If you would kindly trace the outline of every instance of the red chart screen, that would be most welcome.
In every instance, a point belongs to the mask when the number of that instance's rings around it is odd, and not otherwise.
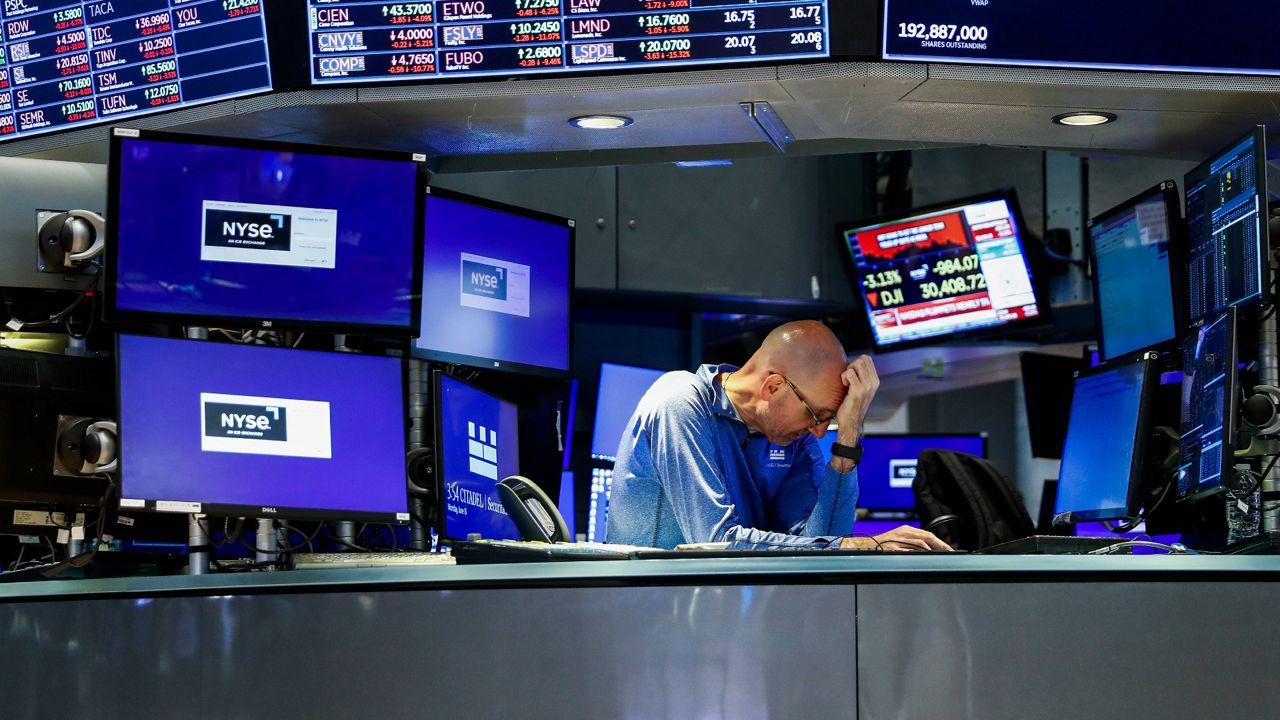
[[[997,199],[931,212],[888,223],[845,231],[844,237],[855,264],[857,278],[878,347],[882,347],[909,340],[917,340],[1011,323],[1040,315],[1016,218],[1007,200]]]

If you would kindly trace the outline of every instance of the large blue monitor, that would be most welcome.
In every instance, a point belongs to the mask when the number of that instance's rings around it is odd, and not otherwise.
[[[1112,520],[1135,516],[1138,511],[1140,483],[1146,437],[1149,430],[1149,413],[1156,377],[1153,359],[1145,357],[1080,372],[1074,381],[1070,416],[1058,479],[1055,515],[1071,522],[1086,520]]]
[[[920,453],[928,448],[961,452],[979,457],[987,457],[986,434],[866,434],[861,440],[864,451],[858,470],[859,493],[858,506],[872,511],[913,512],[915,507],[912,486]],[[837,437],[837,430],[834,424],[819,442],[826,458],[830,458],[830,450]]]
[[[269,142],[155,133],[117,128],[112,135],[108,190],[108,252],[106,291],[108,318],[126,321],[248,328],[310,328],[407,336],[418,330],[420,263],[420,165],[410,153],[362,151]]]
[[[567,378],[569,367],[574,252],[574,221],[430,187],[426,193],[424,268],[422,295],[424,307],[419,338],[412,349],[415,357],[518,372]]]
[[[400,362],[394,358],[122,335],[118,344],[121,508],[159,511],[302,518],[407,522],[405,406]]]
[[[1106,360],[1171,342],[1179,335],[1183,314],[1176,305],[1175,278],[1181,267],[1178,238],[1181,221],[1178,196],[1173,181],[1166,181],[1091,219],[1089,226],[1089,235],[1094,260],[1093,289],[1101,359]]]
[[[520,539],[520,533],[502,505],[496,490],[497,483],[504,478],[519,473],[518,407],[462,381],[435,371],[437,476],[439,485],[439,512],[443,521],[442,536],[449,540],[464,540],[474,533],[486,539]]]
[[[665,371],[602,362],[600,373],[591,448],[591,454],[594,459],[611,461],[615,460],[620,441],[630,419],[646,391]]]
[[[1257,306],[1267,300],[1269,249],[1265,133],[1260,125],[1188,173],[1185,178],[1190,320],[1195,321],[1218,313],[1226,306]]]
[[[1181,423],[1177,480],[1177,499],[1191,501],[1222,490],[1227,473],[1231,472],[1234,459],[1234,439],[1236,404],[1236,312],[1233,307],[1198,325],[1185,341],[1183,351],[1183,374],[1181,390]]]

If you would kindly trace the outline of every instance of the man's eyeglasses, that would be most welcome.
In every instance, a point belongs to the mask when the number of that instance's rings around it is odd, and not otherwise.
[[[824,426],[830,423],[834,415],[830,416],[825,419],[821,419],[799,392],[795,385],[787,378],[780,374],[779,375],[790,388],[801,403],[812,419],[812,423],[810,427]]]

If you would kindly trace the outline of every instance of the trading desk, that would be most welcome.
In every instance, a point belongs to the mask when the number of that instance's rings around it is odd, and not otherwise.
[[[1279,663],[1280,558],[1185,556],[1060,557],[904,556],[709,559],[365,569],[0,584],[0,715],[9,720],[32,717],[335,718],[889,718],[1099,718],[1276,717],[1275,673]]]

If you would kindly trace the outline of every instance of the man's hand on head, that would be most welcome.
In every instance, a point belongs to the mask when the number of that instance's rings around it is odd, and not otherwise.
[[[881,383],[870,356],[862,355],[850,362],[840,377],[848,391],[836,414],[836,419],[839,425],[837,442],[851,446],[856,445],[860,439],[864,422],[872,400]]]
[[[943,551],[953,551],[950,546],[928,531],[908,526],[902,526],[873,537],[846,537],[841,540],[840,549],[877,549],[887,551],[922,551],[926,550]]]

